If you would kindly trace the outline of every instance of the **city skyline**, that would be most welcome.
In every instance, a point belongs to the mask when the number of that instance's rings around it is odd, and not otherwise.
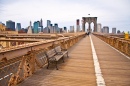
[[[129,3],[130,1],[128,0],[115,0],[116,4],[115,2],[114,4],[112,0],[107,1],[99,0],[70,0],[72,1],[65,0],[59,1],[61,0],[54,0],[56,1],[48,0],[47,1],[41,0],[27,0],[29,1],[23,0],[10,0],[6,1],[4,0],[0,0],[0,7],[1,5],[0,12],[0,21],[4,23],[8,20],[11,20],[16,22],[21,23],[21,27],[27,28],[25,27],[29,26],[29,22],[31,21],[33,22],[42,18],[43,20],[43,24],[44,28],[46,24],[46,20],[51,20],[53,24],[56,23],[58,23],[59,27],[63,27],[65,26],[68,28],[74,25],[76,28],[76,23],[75,25],[76,19],[80,19],[80,27],[81,25],[81,21],[82,17],[92,17],[90,16],[98,17],[97,22],[102,24],[102,26],[109,26],[110,30],[111,29],[114,27],[115,27],[119,30],[124,31],[129,31],[130,26],[130,22],[129,17],[130,19],[130,14],[129,7],[130,9]],[[88,15],[89,14],[91,15]]]

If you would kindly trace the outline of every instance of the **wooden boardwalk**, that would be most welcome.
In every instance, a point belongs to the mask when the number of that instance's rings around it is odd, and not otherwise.
[[[92,36],[93,41],[94,45],[99,61],[101,70],[102,70],[103,77],[105,81],[106,85],[107,86],[130,86],[130,60],[124,56],[113,49],[105,43],[99,39],[96,38],[98,37]]]
[[[19,86],[97,86],[96,81],[97,83],[96,79],[94,65],[92,51],[91,47],[90,38],[88,37],[86,37],[84,38],[72,47],[69,50],[69,58],[67,58],[65,59],[65,63],[59,62],[58,66],[59,68],[59,70],[57,70],[56,71],[55,66],[50,67],[49,69],[43,68],[39,70],[34,74],[30,77],[26,79],[26,80],[19,84]],[[100,65],[101,70],[103,75],[104,81],[105,79],[106,86],[130,86],[130,60],[127,59],[127,58],[116,51],[114,50],[99,39],[92,35],[91,35],[94,45]]]

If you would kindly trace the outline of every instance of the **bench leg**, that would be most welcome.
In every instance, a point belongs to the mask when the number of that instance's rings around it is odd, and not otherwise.
[[[64,63],[64,55],[62,58],[62,59]]]
[[[49,67],[49,63],[48,61],[47,70]]]
[[[70,57],[68,55],[68,51],[67,53],[67,57]]]
[[[57,60],[56,63],[56,69],[58,70],[57,64]]]

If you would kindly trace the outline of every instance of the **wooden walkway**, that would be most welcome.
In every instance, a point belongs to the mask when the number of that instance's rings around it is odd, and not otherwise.
[[[33,75],[18,85],[19,86],[97,86],[96,81],[97,83],[96,79],[92,52],[91,46],[90,39],[91,38],[87,37],[84,38],[72,47],[69,50],[69,58],[67,58],[65,59],[65,63],[59,62],[58,66],[60,70],[56,70],[54,66],[53,66],[48,69],[44,68],[40,70],[39,70]],[[114,50],[99,39],[96,37],[92,35],[91,35],[94,45],[100,65],[101,70],[103,75],[104,81],[105,79],[106,86],[130,86],[130,60],[129,60],[125,57],[116,51]]]
[[[97,56],[99,60],[100,66],[103,76],[104,80],[105,80],[106,86],[130,86],[130,60],[124,56],[113,49],[105,43],[99,39],[96,38],[98,37],[92,36],[93,41],[94,45],[97,55]]]

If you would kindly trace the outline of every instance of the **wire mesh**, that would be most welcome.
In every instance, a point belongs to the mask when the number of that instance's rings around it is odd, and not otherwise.
[[[17,61],[17,62],[12,63],[8,65],[6,65],[1,68],[0,69],[0,86],[8,86],[8,83],[10,79],[11,75],[16,73],[18,69],[18,67],[21,61]],[[1,62],[1,64],[2,64],[2,63]]]

